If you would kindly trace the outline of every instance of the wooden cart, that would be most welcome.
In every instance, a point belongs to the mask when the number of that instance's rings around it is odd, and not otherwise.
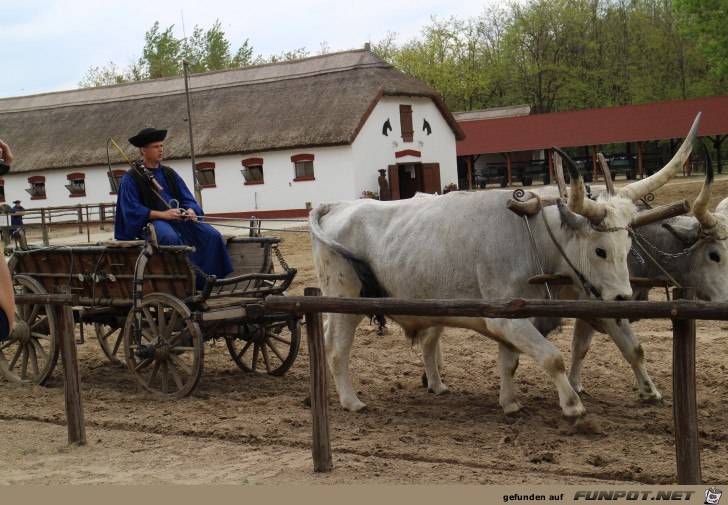
[[[278,249],[279,237],[239,237],[226,240],[235,271],[222,280],[207,276],[202,286],[196,286],[195,269],[187,255],[192,249],[186,246],[158,246],[141,241],[104,243],[93,246],[41,247],[15,251],[8,264],[14,280],[16,293],[52,294],[61,286],[67,286],[78,302],[74,307],[74,320],[80,324],[82,342],[84,324],[92,324],[101,349],[109,360],[126,364],[138,384],[146,391],[181,397],[191,394],[203,370],[204,341],[223,337],[234,362],[244,371],[282,375],[293,365],[300,345],[300,319],[289,313],[265,313],[263,300],[266,295],[283,295],[295,276],[296,270],[288,267]],[[15,324],[11,340],[0,344],[0,370],[13,382],[43,384],[51,376],[59,356],[57,311],[50,303],[18,304]],[[283,269],[280,273],[274,273],[274,254]]]

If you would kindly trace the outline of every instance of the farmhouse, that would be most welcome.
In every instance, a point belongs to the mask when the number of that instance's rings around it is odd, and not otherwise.
[[[191,189],[195,175],[200,186],[205,213],[224,216],[290,217],[307,215],[307,210],[324,200],[353,199],[378,190],[379,169],[386,170],[393,198],[406,198],[418,191],[441,192],[444,185],[457,181],[456,142],[465,136],[441,98],[430,87],[388,65],[367,48],[329,54],[294,61],[192,75],[188,78],[194,148],[191,152],[184,76],[29,96],[0,99],[1,136],[10,144],[17,159],[10,172],[0,182],[0,203],[21,198],[28,208],[114,202],[116,185],[128,166],[109,139],[113,139],[132,160],[139,154],[126,140],[147,125],[169,130],[165,145],[165,163],[177,170]]]

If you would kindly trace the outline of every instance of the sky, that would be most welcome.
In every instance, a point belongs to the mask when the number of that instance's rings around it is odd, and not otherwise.
[[[330,52],[361,48],[368,41],[376,43],[386,38],[389,33],[397,33],[396,44],[402,44],[416,37],[431,22],[432,16],[444,21],[452,16],[462,20],[477,17],[498,0],[371,0],[357,1],[335,0],[127,0],[123,2],[92,0],[0,0],[0,98],[75,89],[92,66],[104,67],[113,61],[120,69],[141,58],[145,33],[159,20],[161,30],[174,24],[173,33],[178,38],[191,35],[195,25],[207,31],[219,19],[233,53],[248,39],[255,55],[267,57],[304,47],[312,55],[319,53],[324,43]]]

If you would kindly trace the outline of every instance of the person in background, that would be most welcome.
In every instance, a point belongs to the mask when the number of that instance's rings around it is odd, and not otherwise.
[[[15,312],[15,301],[14,299],[15,293],[11,276],[6,261],[0,261],[0,300],[0,342],[4,341],[9,339]],[[4,164],[10,165],[14,159],[9,147],[6,143],[0,140],[0,158]]]
[[[21,200],[16,200],[12,202],[15,204],[11,209],[12,214],[11,215],[12,236],[17,237],[19,230],[24,230],[23,224],[23,216],[25,212],[25,208],[21,206]]]
[[[222,279],[234,270],[223,237],[215,228],[197,220],[204,213],[180,176],[171,168],[161,164],[167,130],[158,130],[154,128],[145,128],[129,139],[130,143],[139,149],[143,163],[135,162],[135,168],[128,170],[121,180],[118,192],[115,218],[114,237],[118,240],[129,240],[144,239],[144,229],[148,223],[153,223],[159,245],[190,245],[197,249],[189,255],[191,262],[205,273]],[[204,283],[204,278],[198,274],[198,287]]]
[[[391,194],[387,178],[385,169],[379,169],[379,174],[378,181],[380,189],[379,194],[380,192],[380,201],[387,201],[391,200]]]

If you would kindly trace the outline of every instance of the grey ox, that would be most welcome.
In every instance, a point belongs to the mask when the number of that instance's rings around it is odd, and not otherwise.
[[[655,279],[670,280],[667,274],[682,286],[695,288],[696,296],[702,300],[722,302],[728,302],[728,198],[723,199],[718,205],[715,212],[708,211],[707,205],[712,191],[713,175],[712,169],[707,169],[705,183],[693,205],[693,216],[680,216],[639,228],[635,236],[637,255],[630,255],[629,266],[634,276]],[[661,395],[654,385],[645,368],[643,350],[628,324],[604,326],[597,321],[576,320],[572,339],[572,361],[568,380],[578,393],[584,392],[581,380],[582,363],[590,345],[595,329],[609,334],[632,367],[637,379],[640,398],[648,400],[659,400]],[[636,288],[632,299],[646,300],[650,288]],[[660,263],[662,270],[648,258],[647,253]]]
[[[425,299],[481,299],[544,298],[543,286],[529,285],[527,279],[542,272],[523,220],[505,208],[512,192],[494,190],[478,193],[452,192],[437,198],[417,198],[387,202],[365,200],[322,203],[309,215],[314,262],[324,296],[351,297],[365,296]],[[627,260],[631,244],[627,229],[637,214],[635,201],[669,181],[688,158],[697,132],[699,114],[685,141],[673,159],[655,175],[632,183],[614,195],[602,194],[596,202],[586,198],[583,179],[576,174],[571,177],[568,203],[544,208],[541,216],[529,222],[544,271],[570,276],[577,287],[581,285],[577,270],[604,300],[627,300],[632,296]],[[437,361],[438,338],[422,338],[435,332],[433,327],[449,326],[469,328],[497,341],[501,384],[499,403],[507,415],[522,410],[515,396],[513,377],[520,352],[532,357],[554,382],[563,414],[572,418],[586,413],[580,399],[567,378],[563,356],[545,337],[559,322],[554,318],[506,319],[494,318],[393,316],[409,338],[420,340],[430,389],[437,394],[447,391],[440,378]],[[354,393],[349,372],[349,361],[355,330],[364,315],[329,314],[325,326],[325,343],[328,362],[343,407],[354,412],[366,407]],[[577,298],[589,297],[586,291],[574,291]]]
[[[707,169],[705,182],[693,206],[693,216],[681,216],[644,226],[636,230],[634,249],[636,253],[630,254],[628,265],[633,276],[667,281],[674,280],[682,286],[695,288],[697,297],[702,300],[724,302],[728,301],[728,198],[721,201],[714,213],[708,210],[707,205],[712,191],[713,171]],[[637,380],[639,397],[647,402],[661,400],[661,394],[652,381],[646,369],[643,349],[627,321],[616,322],[608,319],[575,320],[572,343],[572,358],[568,381],[579,395],[587,393],[582,384],[582,365],[595,331],[608,334],[632,368]],[[418,339],[437,341],[441,337],[442,327],[436,327],[419,333]],[[443,360],[439,344],[420,342],[424,349],[435,348],[438,370],[442,372]],[[633,299],[646,300],[650,288],[639,287],[633,291]],[[558,298],[566,298],[574,292],[553,286],[550,291]],[[553,195],[553,188],[546,188],[538,193],[542,195]],[[661,269],[649,258],[648,254],[661,264]],[[427,387],[428,381],[425,373],[423,384]]]

